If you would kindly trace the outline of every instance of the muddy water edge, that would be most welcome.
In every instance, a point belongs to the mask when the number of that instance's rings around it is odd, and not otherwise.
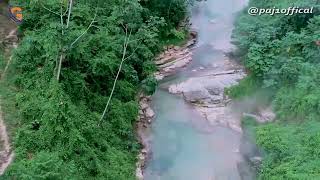
[[[235,107],[231,100],[224,96],[224,88],[234,85],[246,75],[242,67],[225,55],[235,50],[231,42],[231,37],[235,16],[246,4],[246,0],[208,0],[206,1],[196,2],[192,10],[191,17],[192,29],[197,32],[197,42],[195,46],[190,48],[192,61],[185,61],[187,66],[178,66],[184,68],[174,69],[175,73],[160,80],[158,89],[152,97],[141,96],[141,110],[139,115],[143,117],[138,128],[140,139],[145,148],[140,153],[137,173],[138,179],[153,180],[211,180],[216,179],[221,180],[256,179],[256,173],[249,159],[260,155],[255,146],[249,139],[244,136],[241,126],[242,112]]]

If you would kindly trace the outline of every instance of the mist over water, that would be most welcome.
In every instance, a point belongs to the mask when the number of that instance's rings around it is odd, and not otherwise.
[[[228,128],[216,126],[212,126],[195,110],[179,96],[169,94],[166,90],[159,88],[153,97],[153,107],[156,113],[156,117],[153,122],[151,132],[152,146],[152,156],[145,171],[145,180],[229,180],[252,179],[250,172],[244,173],[240,173],[239,169],[249,169],[248,165],[244,162],[239,150],[242,143],[242,135]],[[203,2],[197,2],[192,11],[192,28],[199,33],[198,46],[194,51],[193,60],[191,64],[176,75],[161,82],[160,87],[164,87],[169,84],[182,81],[197,74],[193,69],[204,67],[206,72],[215,68],[215,64],[223,61],[224,53],[230,51],[233,47],[230,42],[235,14],[243,7],[245,2],[241,0],[208,0]]]
[[[241,134],[235,132],[230,129],[222,127],[212,127],[197,113],[186,103],[180,98],[163,91],[159,90],[154,97],[154,107],[157,114],[157,117],[153,125],[153,141],[152,148],[153,152],[152,159],[149,163],[145,177],[146,180],[154,180],[158,179],[169,180],[197,180],[227,179],[234,180],[241,179],[238,170],[238,164],[241,160],[241,156],[239,156],[238,150],[241,140]]]
[[[245,2],[242,0],[226,0],[222,1],[216,0],[210,0],[202,2],[196,4],[192,11],[192,16],[191,20],[193,25],[192,28],[199,32],[199,45],[203,46],[204,44],[212,46],[212,48],[224,51],[229,51],[232,47],[231,42],[231,36],[233,28],[233,23],[236,13],[244,7]]]

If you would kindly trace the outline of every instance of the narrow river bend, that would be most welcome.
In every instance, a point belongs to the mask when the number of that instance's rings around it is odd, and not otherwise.
[[[254,175],[239,149],[244,143],[242,134],[227,127],[210,125],[191,104],[187,103],[182,97],[170,94],[167,89],[170,84],[177,83],[200,74],[210,72],[217,68],[217,64],[221,63],[225,58],[225,53],[231,51],[233,47],[230,42],[234,19],[237,12],[245,6],[244,0],[206,0],[208,1],[197,2],[193,8],[192,13],[192,28],[197,31],[199,36],[197,46],[193,51],[193,58],[192,63],[175,75],[161,81],[158,89],[152,98],[153,106],[156,116],[151,129],[151,146],[152,154],[151,159],[147,162],[147,166],[144,175],[145,180],[228,180],[253,179]]]

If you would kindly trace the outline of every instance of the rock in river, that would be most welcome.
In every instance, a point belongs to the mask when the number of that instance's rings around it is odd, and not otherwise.
[[[145,110],[145,113],[146,117],[151,119],[152,118],[156,115],[155,114],[153,110],[149,107]]]
[[[244,77],[244,73],[239,72],[230,73],[226,74],[222,72],[216,74],[203,76],[199,77],[191,78],[186,81],[179,84],[174,84],[169,87],[169,92],[175,94],[182,94],[184,98],[188,101],[193,103],[206,104],[211,103],[215,104],[223,102],[224,97],[224,89],[233,85],[237,84],[237,81]]]

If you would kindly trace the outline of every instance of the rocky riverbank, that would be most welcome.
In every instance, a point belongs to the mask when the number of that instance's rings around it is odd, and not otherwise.
[[[197,40],[197,34],[195,31],[191,31],[189,37],[189,41],[184,45],[180,47],[171,45],[164,48],[164,52],[159,55],[155,60],[155,64],[157,65],[158,69],[158,70],[155,74],[155,76],[157,80],[161,80],[165,77],[175,74],[178,69],[185,67],[192,61],[192,53],[191,49],[195,44]]]
[[[165,47],[165,51],[158,56],[155,60],[155,64],[158,66],[158,70],[155,74],[156,80],[161,80],[165,77],[175,74],[176,71],[188,65],[192,60],[192,54],[191,50],[192,46],[196,43],[197,33],[195,32],[190,32],[189,38],[188,42],[184,45],[180,47],[181,46],[172,46],[172,45]],[[151,96],[147,96],[143,94],[139,94],[139,115],[137,125],[136,125],[139,142],[141,142],[142,148],[138,156],[138,161],[136,165],[137,167],[136,172],[136,176],[138,180],[144,180],[143,171],[145,168],[146,163],[151,156],[151,149],[150,145],[151,141],[150,132],[149,134],[151,123],[155,116],[155,114],[151,106],[152,99]]]
[[[141,143],[142,147],[142,148],[138,156],[138,161],[136,165],[137,167],[136,172],[136,176],[138,180],[143,180],[143,171],[145,167],[146,162],[150,156],[151,154],[150,141],[150,137],[148,131],[150,130],[150,126],[155,114],[151,107],[151,97],[143,94],[140,94],[139,99],[139,109],[140,107],[137,127],[137,131],[139,142]]]

